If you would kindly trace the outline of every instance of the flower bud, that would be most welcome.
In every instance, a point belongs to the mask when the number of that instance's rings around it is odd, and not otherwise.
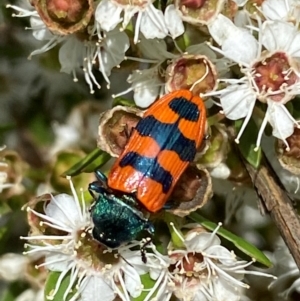
[[[104,151],[115,157],[119,156],[122,152],[130,136],[133,129],[136,125],[143,115],[143,111],[136,108],[130,107],[121,106],[117,106],[101,114],[99,122],[98,133],[97,146]]]
[[[200,167],[190,165],[184,172],[181,176],[175,187],[170,199],[171,200],[177,202],[173,209],[167,210],[176,215],[181,217],[185,216],[198,209],[204,206],[211,198],[213,194],[211,178],[207,170]]]

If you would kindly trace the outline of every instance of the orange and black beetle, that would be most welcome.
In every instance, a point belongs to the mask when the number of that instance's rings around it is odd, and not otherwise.
[[[206,126],[206,111],[204,103],[200,97],[193,95],[189,90],[179,90],[166,95],[153,104],[146,112],[135,128],[123,152],[116,161],[111,170],[108,176],[108,186],[113,189],[127,193],[135,193],[137,200],[143,204],[149,211],[156,212],[164,206],[180,176],[195,157],[197,149],[204,138]]]
[[[199,147],[204,137],[206,128],[206,111],[205,106],[201,98],[186,90],[180,90],[166,95],[153,104],[146,112],[141,120],[137,123],[123,152],[113,166],[107,178],[98,170],[96,174],[98,180],[89,185],[89,190],[96,201],[91,208],[91,216],[94,224],[93,235],[96,240],[110,248],[116,248],[137,238],[141,231],[147,231],[150,235],[154,235],[154,228],[152,224],[143,214],[141,210],[141,204],[151,212],[156,212],[164,206],[180,176],[194,158]],[[147,261],[142,249],[143,261]],[[94,192],[99,193],[99,197],[94,196]]]

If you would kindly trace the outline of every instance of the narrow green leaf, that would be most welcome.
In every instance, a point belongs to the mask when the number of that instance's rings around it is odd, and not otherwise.
[[[107,162],[111,157],[109,154],[97,148],[90,153],[84,158],[80,161],[74,165],[68,170],[64,172],[62,176],[74,176],[79,174],[83,172],[92,172],[96,169],[99,168]]]
[[[238,146],[243,156],[254,168],[258,168],[260,164],[262,157],[262,151],[260,146],[256,151],[256,144],[258,133],[258,129],[253,119],[250,119],[250,120],[247,125],[239,142]],[[235,122],[235,126],[237,130],[237,132],[239,131],[242,125],[243,120],[239,120]]]
[[[59,283],[59,288],[55,295],[53,297],[52,295],[56,287],[57,282],[61,273],[59,272],[50,272],[48,275],[45,285],[44,295],[45,301],[50,301],[49,296],[51,296],[51,300],[54,301],[61,301],[63,300],[67,301],[71,299],[76,293],[77,291],[75,287],[76,282],[70,291],[65,300],[64,295],[70,283],[70,274],[65,275],[60,284]]]
[[[265,254],[253,245],[242,238],[238,236],[223,228],[220,228],[217,232],[217,234],[234,244],[237,248],[247,255],[254,259],[258,262],[268,267],[272,267],[272,263]],[[200,224],[205,228],[212,231],[216,229],[217,226],[218,225],[206,219],[197,213],[193,212],[188,216],[196,222]]]
[[[113,101],[112,107],[114,107],[118,105],[120,105],[130,107],[134,107],[136,106],[134,101],[132,100],[121,97],[116,97]]]

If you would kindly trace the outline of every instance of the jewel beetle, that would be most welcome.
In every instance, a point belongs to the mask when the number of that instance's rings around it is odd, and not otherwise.
[[[137,200],[143,204],[150,212],[157,212],[163,207],[171,194],[179,178],[187,167],[189,163],[193,161],[197,151],[204,138],[206,130],[206,109],[203,100],[198,96],[193,95],[191,91],[187,90],[178,90],[164,96],[152,105],[145,113],[143,117],[136,125],[123,152],[115,162],[108,175],[108,185],[111,189],[131,194],[134,193]]]
[[[107,178],[99,171],[96,172],[97,180],[89,185],[89,190],[95,201],[91,208],[91,216],[94,224],[93,237],[101,243],[110,248],[116,248],[137,238],[142,231],[146,231],[151,235],[155,234],[153,224],[142,214],[144,209],[150,212],[157,212],[163,207],[171,194],[177,181],[188,165],[193,160],[206,132],[206,111],[205,106],[201,98],[193,95],[189,90],[180,90],[165,95],[149,108],[133,130],[123,152],[115,162]],[[100,193],[97,198],[94,193]]]

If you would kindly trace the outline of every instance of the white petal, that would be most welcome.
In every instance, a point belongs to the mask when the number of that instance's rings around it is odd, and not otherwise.
[[[283,105],[277,104],[273,102],[269,101],[271,102],[268,102],[268,108],[267,112],[269,119],[269,121],[273,128],[272,136],[273,134],[273,136],[283,140],[292,135],[294,131],[294,123],[289,117],[288,113],[284,110]]]
[[[33,31],[32,33],[35,39],[44,41],[45,40],[50,40],[53,36],[46,26],[40,18],[35,16],[33,16],[30,18],[30,22],[32,29],[33,27]],[[41,28],[39,29],[34,29],[36,28]]]
[[[206,296],[204,295],[200,289],[198,289],[197,291],[196,289],[195,295],[193,301],[206,301],[208,300]]]
[[[216,277],[213,283],[213,287],[214,297],[219,301],[228,301],[228,300],[232,301],[236,301],[240,300],[241,294],[238,287],[232,283],[232,286],[227,283],[222,277]]]
[[[114,300],[115,296],[115,294],[112,289],[102,278],[94,276],[90,276],[89,278],[88,276],[88,281],[81,294],[81,296],[80,301],[110,301]]]
[[[125,267],[124,271],[125,285],[127,290],[132,297],[135,298],[139,297],[141,295],[143,288],[139,274],[137,272],[134,267],[132,267],[127,264]]]
[[[164,13],[165,21],[167,27],[173,39],[183,34],[184,32],[184,27],[182,19],[180,17],[179,12],[178,12],[173,4],[169,5],[168,5]]]
[[[70,36],[62,46],[60,47],[59,52],[59,60],[61,67],[61,72],[64,72],[69,74],[77,68],[79,68],[81,64],[83,56],[83,51],[84,47],[82,43],[75,37],[74,36]]]
[[[255,102],[256,98],[250,87],[245,84],[240,85],[232,85],[224,90],[227,92],[220,96],[220,100],[224,113],[226,117],[232,120],[236,120],[245,117],[248,113],[249,108],[252,102]]]
[[[159,86],[155,84],[157,80],[154,78],[152,83],[147,82],[147,86],[140,84],[141,85],[136,85],[134,89],[134,100],[137,106],[141,107],[142,108],[146,108],[150,106],[157,98],[160,90]]]
[[[105,44],[103,46],[105,50],[101,53],[103,61],[103,66],[106,74],[108,77],[111,73],[112,68],[113,68],[119,65],[124,59],[125,53],[128,49],[130,45],[129,39],[125,32],[121,32],[117,29],[113,30],[115,31],[109,32],[108,31],[107,36],[105,40]]]
[[[278,0],[266,0],[262,2],[261,8],[263,13],[267,19],[274,20],[281,20],[286,18],[288,13],[288,8],[286,4],[286,1]]]
[[[120,252],[120,256],[126,260],[130,265],[134,267],[136,272],[140,275],[142,275],[148,272],[148,267],[144,264],[142,260],[140,251],[136,252],[138,251],[125,250],[127,251],[122,251]],[[148,258],[148,254],[146,254],[147,259]]]
[[[208,26],[209,31],[213,38],[219,45],[223,44],[225,40],[229,38],[231,34],[234,34],[238,29],[230,20],[224,16],[220,14],[219,14],[217,18],[216,18],[213,23],[212,21]]]
[[[208,25],[209,32],[217,43],[221,45],[225,56],[229,58],[238,63],[245,65],[250,65],[255,59],[257,55],[258,45],[257,41],[248,30],[242,29],[235,26],[232,21],[221,14],[219,14],[215,21]]]
[[[193,231],[188,233],[185,240],[185,244],[188,250],[197,252],[201,252],[205,251],[208,247],[214,245],[218,245],[220,244],[220,240],[217,236],[207,232],[199,234],[197,232]]]
[[[53,197],[52,195],[52,198],[50,202],[45,209],[45,212],[47,216],[51,217],[57,221],[75,230],[78,225],[79,227],[78,223],[81,219],[81,215],[73,197],[69,195],[65,194],[60,194]]]
[[[47,263],[47,268],[52,271],[57,271],[61,272],[69,269],[70,263],[70,255],[59,253],[59,251],[56,253],[52,253],[48,255],[46,255],[45,259],[45,263]]]
[[[157,38],[162,39],[166,37],[168,33],[166,25],[164,21],[164,17],[162,11],[157,9],[153,7],[148,7],[143,13],[142,20],[141,18],[140,31],[142,32],[146,39],[152,39]]]
[[[299,43],[300,41],[300,35],[296,34],[297,30],[294,26],[286,22],[274,21],[268,21],[263,23],[262,30],[262,42],[266,49],[270,51],[274,51],[279,50],[287,51],[288,53],[292,52],[296,50],[300,51]]]
[[[205,254],[206,253],[213,256],[218,257],[218,261],[219,261],[223,264],[228,266],[232,266],[236,262],[236,258],[234,254],[224,247],[220,245],[213,245],[205,250]]]
[[[101,28],[105,30],[106,31],[110,31],[114,29],[122,20],[120,16],[122,9],[121,7],[114,4],[113,1],[107,0],[102,0],[97,7],[95,14],[96,21],[100,24]]]

